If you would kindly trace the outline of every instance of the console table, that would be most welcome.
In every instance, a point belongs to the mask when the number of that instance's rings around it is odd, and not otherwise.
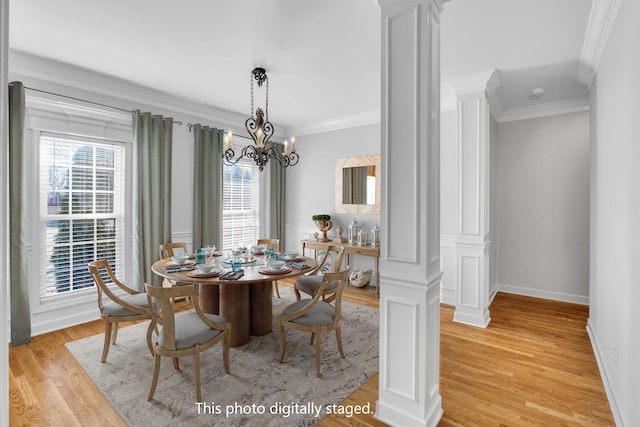
[[[329,246],[335,246],[344,248],[344,252],[347,256],[347,265],[349,265],[349,256],[352,254],[374,257],[375,259],[375,275],[376,282],[375,295],[379,297],[379,265],[380,249],[379,247],[365,246],[361,246],[357,244],[334,242],[335,241],[323,242],[312,240],[302,240],[302,253],[305,254],[305,249],[313,249],[315,258],[317,259],[317,250],[325,250]]]

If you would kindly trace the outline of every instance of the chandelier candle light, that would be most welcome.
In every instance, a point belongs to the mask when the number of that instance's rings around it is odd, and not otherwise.
[[[268,113],[269,82],[265,69],[257,67],[251,72],[251,117],[246,120],[245,127],[255,145],[245,146],[241,151],[238,157],[235,157],[235,153],[233,149],[232,134],[230,130],[225,136],[224,152],[222,157],[226,164],[231,165],[236,164],[243,156],[254,160],[260,171],[264,171],[264,166],[268,163],[269,159],[277,160],[282,167],[294,166],[298,163],[299,157],[295,148],[295,140],[292,136],[290,144],[286,139],[283,141],[284,149],[280,151],[280,147],[270,141],[275,131],[273,125],[269,122]],[[258,107],[254,114],[254,104],[253,87],[254,79],[260,88],[266,81],[265,111]]]

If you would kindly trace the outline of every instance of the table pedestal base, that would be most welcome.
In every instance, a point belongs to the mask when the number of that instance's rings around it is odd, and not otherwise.
[[[250,289],[250,284],[236,283],[234,284],[222,284],[219,286],[220,290],[219,297],[220,315],[231,323],[230,346],[237,347],[245,344],[249,342],[250,332],[250,325],[249,321],[250,305],[249,301]]]
[[[272,332],[272,282],[263,282],[251,285],[250,290],[250,333],[254,336],[263,336]]]
[[[200,306],[203,312],[211,314],[219,315],[219,286],[215,285],[199,285],[199,298]]]

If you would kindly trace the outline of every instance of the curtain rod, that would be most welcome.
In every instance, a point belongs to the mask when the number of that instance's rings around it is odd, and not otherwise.
[[[250,137],[239,134],[233,134],[234,139],[235,138],[237,137],[254,141]],[[188,123],[189,132],[191,132],[193,127],[195,127],[196,124],[190,123]],[[229,134],[229,132],[228,131],[224,131],[223,130],[224,134]]]
[[[29,90],[43,93],[61,97],[78,101],[92,104],[121,111],[129,113],[133,111],[122,108],[108,105],[92,101],[90,101],[74,97],[60,94],[40,89],[33,88],[24,86],[24,88]],[[183,125],[182,121],[173,120],[173,123],[179,126]]]

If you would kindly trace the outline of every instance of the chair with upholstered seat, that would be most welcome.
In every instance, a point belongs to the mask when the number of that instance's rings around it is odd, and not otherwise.
[[[111,344],[116,344],[118,326],[120,322],[134,321],[151,319],[146,336],[149,351],[153,356],[152,333],[155,328],[155,323],[152,319],[152,315],[146,295],[128,287],[117,279],[106,259],[90,262],[88,268],[94,280],[98,294],[98,302],[101,318],[105,324],[105,337],[101,362],[105,363]],[[117,296],[104,280],[109,280],[127,294],[123,296]]]
[[[169,258],[182,253],[187,253],[187,247],[186,243],[180,242],[176,242],[174,243],[165,243],[159,245],[159,259],[164,259]],[[163,287],[169,287],[174,286],[177,284],[169,279],[165,278],[163,281]]]
[[[173,242],[169,243],[159,244],[159,259],[164,259],[172,257],[175,255],[184,254],[188,254],[186,243],[182,242]],[[167,278],[164,278],[162,283],[164,287],[182,286],[185,283],[176,282]]]
[[[271,249],[275,252],[279,252],[279,239],[259,239],[258,238],[257,243],[258,246],[265,245],[267,249]],[[280,298],[278,284],[277,280],[274,280],[273,283],[274,292],[277,297]]]
[[[145,284],[148,299],[150,306],[154,301],[152,313],[154,321],[162,327],[154,348],[154,366],[153,377],[148,399],[152,399],[157,385],[162,357],[169,357],[173,359],[174,368],[180,371],[179,358],[185,356],[193,356],[195,378],[196,402],[202,402],[200,380],[200,353],[212,347],[218,343],[222,344],[223,362],[225,373],[230,373],[229,364],[229,333],[231,326],[223,317],[204,313],[200,307],[196,290],[196,285],[188,285],[169,288],[157,287]],[[175,315],[172,299],[182,296],[192,303],[194,309]]]
[[[321,286],[313,299],[305,299],[299,300],[286,307],[277,318],[277,323],[280,345],[280,355],[279,362],[283,363],[286,346],[286,328],[289,328],[311,333],[311,345],[315,338],[316,355],[316,375],[320,378],[321,332],[335,330],[338,348],[341,358],[345,358],[341,338],[341,312],[342,292],[348,280],[349,269],[334,273],[325,273],[322,277]],[[334,305],[321,299],[324,290],[330,283],[336,283]]]
[[[344,247],[331,245],[327,247],[321,260],[316,267],[301,277],[294,281],[294,290],[297,300],[301,299],[301,292],[314,297],[320,288],[323,279],[321,273],[325,271],[329,268],[328,264],[333,257],[333,272],[340,271],[344,254]],[[335,295],[335,290],[338,284],[335,282],[328,284],[321,296],[329,302],[331,302]]]

